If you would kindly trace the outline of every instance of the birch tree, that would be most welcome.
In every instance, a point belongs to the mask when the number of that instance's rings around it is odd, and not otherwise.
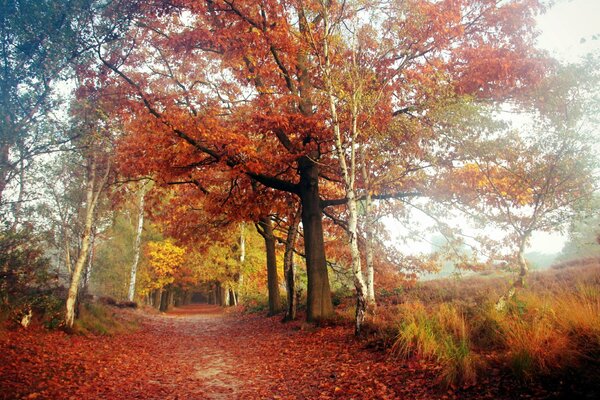
[[[146,193],[148,189],[148,182],[144,181],[138,191],[138,217],[134,248],[134,259],[131,267],[130,280],[128,295],[128,300],[134,302],[137,271],[140,255],[141,243],[144,219],[144,202]]]

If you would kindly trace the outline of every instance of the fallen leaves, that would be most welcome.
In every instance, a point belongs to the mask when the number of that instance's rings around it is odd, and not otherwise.
[[[144,315],[139,331],[113,336],[71,336],[59,331],[49,331],[39,328],[6,332],[0,339],[0,399],[102,399],[233,399],[362,399],[503,398],[514,397],[515,393],[500,392],[501,377],[486,385],[461,391],[440,392],[435,385],[434,366],[420,363],[399,364],[381,352],[365,350],[364,343],[353,337],[351,327],[329,326],[309,332],[300,329],[300,323],[281,324],[278,317],[223,315],[211,306],[195,307],[169,315]]]

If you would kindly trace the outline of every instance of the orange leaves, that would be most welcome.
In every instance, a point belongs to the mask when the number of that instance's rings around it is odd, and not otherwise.
[[[522,207],[532,204],[533,200],[533,189],[525,184],[518,173],[495,165],[481,165],[473,163],[469,163],[462,167],[453,170],[450,174],[445,177],[438,190],[445,191],[447,196],[455,196],[465,201],[474,205],[479,201],[484,201],[489,207],[504,207],[506,202],[515,207]]]

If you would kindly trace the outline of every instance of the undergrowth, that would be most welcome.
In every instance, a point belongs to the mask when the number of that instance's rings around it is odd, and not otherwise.
[[[74,324],[73,328],[73,332],[78,334],[111,335],[128,332],[137,329],[137,323],[133,320],[120,317],[114,308],[98,303],[89,302],[81,305],[79,311],[79,315]]]
[[[470,297],[455,289],[455,297],[451,297],[446,289],[438,296],[430,289],[413,290],[414,296],[404,293],[401,301],[378,309],[376,319],[369,324],[369,331],[396,356],[402,359],[420,359],[437,365],[439,381],[444,386],[465,387],[475,383],[478,376],[484,376],[492,362],[524,383],[543,380],[556,382],[574,378],[597,383],[600,363],[600,271],[597,267],[592,271],[582,271],[578,279],[571,276],[563,282],[551,273],[546,283],[538,277],[530,287],[518,291],[502,310],[497,310],[498,291],[486,286],[489,282],[481,281],[478,285],[466,280],[464,284]]]

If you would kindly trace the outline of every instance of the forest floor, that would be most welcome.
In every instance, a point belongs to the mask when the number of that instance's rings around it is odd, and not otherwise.
[[[384,352],[365,348],[365,342],[355,338],[349,326],[326,326],[317,328],[298,322],[283,324],[278,317],[267,318],[263,315],[232,315],[215,306],[193,305],[177,309],[167,314],[148,314],[137,311],[128,315],[139,319],[139,330],[110,336],[68,335],[60,331],[49,331],[40,327],[0,331],[0,399],[324,399],[462,399],[467,398],[490,399],[549,398],[550,394],[520,387],[503,374],[494,370],[476,386],[447,390],[436,385],[435,366],[395,360]]]

